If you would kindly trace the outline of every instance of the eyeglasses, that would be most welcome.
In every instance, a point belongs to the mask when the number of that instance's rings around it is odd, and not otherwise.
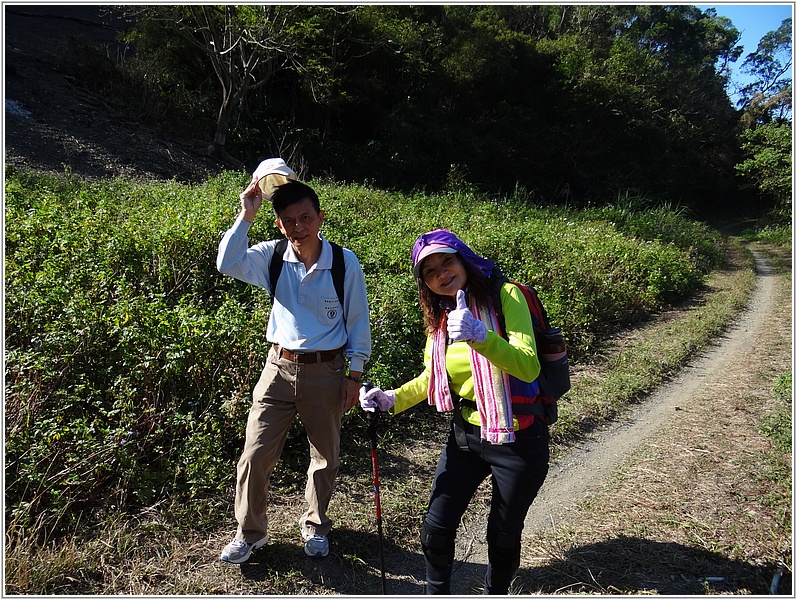
[[[308,214],[304,214],[296,219],[288,217],[289,218],[280,218],[280,221],[285,229],[292,229],[300,225],[307,227],[314,223],[318,217],[318,215]]]

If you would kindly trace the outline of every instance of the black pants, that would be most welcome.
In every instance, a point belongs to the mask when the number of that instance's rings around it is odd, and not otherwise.
[[[426,560],[427,594],[449,594],[457,528],[468,505],[481,482],[490,475],[492,484],[491,507],[487,526],[488,566],[485,581],[485,594],[506,595],[519,566],[521,536],[527,511],[543,483],[548,471],[549,457],[549,435],[547,425],[537,420],[530,426],[516,433],[516,442],[496,446],[480,439],[480,428],[466,423],[464,427],[468,450],[461,450],[456,439],[455,428],[460,426],[453,423],[445,446],[439,460],[421,535],[422,546]]]

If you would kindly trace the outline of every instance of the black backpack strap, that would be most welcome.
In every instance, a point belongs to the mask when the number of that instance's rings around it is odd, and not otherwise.
[[[332,271],[333,284],[336,290],[339,301],[342,308],[344,305],[344,296],[345,262],[343,248],[339,245],[333,242],[330,242],[333,252]]]
[[[272,298],[274,298],[277,282],[281,274],[283,263],[284,261],[283,256],[287,248],[288,239],[281,239],[276,246],[269,267],[270,294]]]
[[[539,402],[526,402],[524,403],[512,402],[511,407],[512,405],[513,416],[523,415],[545,416],[545,409],[543,404]],[[461,399],[458,405],[458,410],[463,404],[477,411],[477,405],[476,401]],[[461,416],[460,419],[465,420]]]
[[[458,447],[462,451],[469,451],[466,435],[464,418],[462,414],[462,404],[466,401],[457,394],[452,391],[450,391],[454,405],[452,424],[453,430]],[[449,377],[449,387],[451,382]],[[474,402],[472,406],[476,406]]]
[[[344,304],[344,296],[345,262],[343,248],[334,242],[330,242],[333,254],[332,269],[333,284],[342,307]],[[273,299],[277,283],[281,273],[284,260],[283,256],[287,248],[288,239],[281,239],[276,246],[269,267],[270,292]]]

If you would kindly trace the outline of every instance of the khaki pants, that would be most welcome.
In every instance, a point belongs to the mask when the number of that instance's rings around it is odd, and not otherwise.
[[[253,402],[247,422],[245,446],[237,466],[237,480],[235,506],[235,516],[238,523],[237,538],[253,544],[267,533],[268,520],[267,515],[270,476],[282,452],[287,434],[297,413],[306,432],[310,446],[310,462],[305,494],[308,507],[299,522],[302,533],[312,535],[328,535],[332,525],[327,513],[339,466],[340,435],[343,409],[343,386],[345,378],[345,362],[342,354],[328,362],[312,364],[300,364],[276,357],[273,347],[253,393]]]

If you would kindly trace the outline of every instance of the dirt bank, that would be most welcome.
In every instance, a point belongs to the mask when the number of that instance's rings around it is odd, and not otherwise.
[[[172,139],[155,125],[142,123],[137,116],[110,104],[101,92],[108,86],[112,76],[110,58],[123,50],[115,39],[122,25],[100,5],[3,5],[5,126],[4,152],[6,164],[57,173],[69,172],[88,179],[118,176],[139,179],[202,181],[210,174],[219,172],[223,166],[204,154],[208,141]]]

